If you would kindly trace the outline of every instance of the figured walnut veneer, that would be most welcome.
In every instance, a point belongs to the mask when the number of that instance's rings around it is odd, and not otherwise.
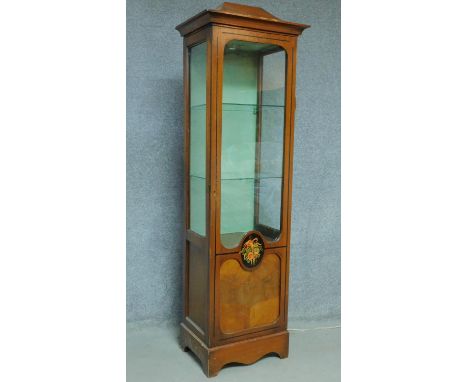
[[[261,265],[251,271],[243,269],[241,263],[235,259],[229,259],[223,262],[220,268],[220,281],[219,285],[220,301],[220,330],[226,334],[232,334],[244,330],[267,325],[273,323],[278,319],[280,311],[280,258],[274,253],[265,256]]]

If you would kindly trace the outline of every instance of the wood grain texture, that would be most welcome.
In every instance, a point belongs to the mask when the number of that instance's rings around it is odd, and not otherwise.
[[[238,260],[230,259],[224,262],[220,269],[219,283],[220,303],[220,328],[223,333],[230,334],[249,329],[274,323],[279,318],[280,298],[280,276],[281,267],[279,257],[275,254],[268,254],[263,260],[261,264],[252,271],[244,270]]]
[[[220,345],[275,332],[286,330],[285,320],[286,290],[286,249],[282,248],[266,249],[262,261],[255,268],[247,268],[243,266],[240,253],[225,254],[216,256],[215,282],[215,304],[214,309],[215,317],[214,324],[215,334],[214,345]],[[221,289],[221,270],[225,262],[230,262],[226,269],[224,290]],[[233,302],[240,311],[235,311],[229,302]],[[227,303],[223,309],[222,299],[225,295]],[[272,313],[276,308],[276,300],[278,303],[278,315]],[[258,312],[261,305],[266,308],[266,312]],[[228,311],[235,315],[229,319]],[[273,279],[279,276],[279,284]],[[228,326],[223,329],[222,320]],[[278,291],[279,299],[275,300]],[[277,292],[275,285],[279,287]],[[240,266],[234,265],[233,261]],[[266,274],[270,273],[271,278]],[[237,320],[241,320],[242,324]]]

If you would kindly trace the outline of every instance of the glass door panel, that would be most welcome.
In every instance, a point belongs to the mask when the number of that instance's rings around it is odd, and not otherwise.
[[[197,233],[202,236],[205,236],[206,226],[206,75],[207,43],[205,42],[190,48],[189,54],[190,60],[189,68],[190,90],[190,162],[189,166],[190,170],[189,199],[190,210],[189,229]]]
[[[270,44],[264,44],[233,40],[226,45],[224,54],[222,116],[221,179],[221,241],[225,248],[233,248],[237,246],[244,235],[251,230],[256,230],[262,233],[267,240],[274,241],[279,239],[281,231],[281,217],[283,178],[284,114],[286,61],[286,54],[280,47]]]

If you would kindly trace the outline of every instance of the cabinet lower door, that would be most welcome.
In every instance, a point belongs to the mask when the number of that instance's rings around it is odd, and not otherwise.
[[[244,266],[239,253],[216,255],[215,318],[216,338],[221,341],[237,340],[244,336],[251,336],[256,333],[261,334],[266,331],[273,331],[285,325],[285,296],[286,274],[286,248],[274,248],[265,250],[262,260],[257,266],[248,269]]]

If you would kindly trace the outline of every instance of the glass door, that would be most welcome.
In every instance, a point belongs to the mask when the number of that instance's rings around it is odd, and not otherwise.
[[[231,40],[224,47],[222,95],[222,116],[220,190],[220,236],[222,245],[228,249],[236,248],[248,231],[259,231],[267,242],[277,242],[282,232],[282,215],[284,156],[285,116],[286,52],[278,45],[237,40]]]

